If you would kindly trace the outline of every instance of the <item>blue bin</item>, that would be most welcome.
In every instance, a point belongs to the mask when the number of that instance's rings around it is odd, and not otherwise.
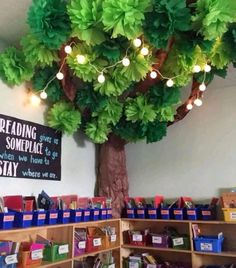
[[[45,224],[46,216],[46,211],[34,211],[33,214],[33,218],[32,225],[35,226],[43,226]]]
[[[193,220],[191,221],[198,220],[200,219],[200,207],[195,207],[197,208],[189,208],[185,209],[186,217],[187,220]]]
[[[70,210],[58,210],[58,218],[57,223],[61,224],[65,224],[70,222]]]
[[[171,211],[171,218],[175,220],[183,220],[184,218],[184,212],[183,208],[172,208]]]
[[[81,222],[82,220],[82,212],[84,212],[80,209],[75,209],[77,210],[71,210],[70,213],[70,222],[73,223]]]
[[[1,256],[0,257],[0,267],[3,268],[16,268],[17,258],[16,254],[11,254],[13,255]],[[12,264],[7,264],[7,263],[11,263]]]
[[[171,212],[169,208],[162,208],[160,209],[161,219],[169,220],[171,216]]]
[[[58,218],[58,211],[56,210],[50,210],[46,212],[46,224],[50,225],[57,224]]]
[[[102,220],[106,220],[107,218],[107,209],[100,209],[100,214],[99,219]]]
[[[0,213],[0,229],[9,229],[13,228],[14,221],[15,215],[15,213],[13,212],[9,212],[7,213]]]
[[[137,208],[136,211],[136,217],[142,219],[144,219],[146,216],[146,209],[144,208]]]
[[[107,219],[112,219],[112,209],[111,208],[107,208]]]
[[[201,220],[216,220],[216,209],[212,208],[208,208],[208,205],[201,207],[200,210],[200,216]]]
[[[127,218],[135,218],[135,209],[133,208],[130,208],[126,209]]]
[[[91,209],[90,218],[91,221],[95,221],[99,220],[100,216],[100,210],[97,208],[93,209]]]
[[[218,236],[199,236],[201,237],[193,238],[195,247],[195,251],[205,252],[209,252],[218,253],[222,252],[222,246],[224,238],[225,237],[218,238]]]
[[[15,227],[25,228],[30,227],[32,226],[33,216],[33,212],[20,212],[16,211],[15,213],[14,226]]]
[[[91,210],[89,209],[83,209],[82,216],[82,220],[83,222],[90,221]]]
[[[150,219],[157,219],[158,214],[158,210],[155,208],[147,208],[147,218]]]

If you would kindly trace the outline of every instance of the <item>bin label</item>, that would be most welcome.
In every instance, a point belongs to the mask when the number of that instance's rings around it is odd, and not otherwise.
[[[84,214],[84,216],[90,216],[90,211],[85,211]]]
[[[5,263],[8,265],[14,264],[18,263],[17,256],[17,254],[11,254],[13,255],[9,255],[5,257]]]
[[[57,219],[58,218],[58,214],[56,213],[50,213],[50,219]]]
[[[46,216],[46,214],[39,214],[38,217],[39,220],[45,220]]]
[[[127,210],[127,214],[133,214],[134,212],[134,210]]]
[[[200,243],[200,249],[203,251],[213,251],[213,245],[210,243]]]
[[[151,215],[156,215],[157,214],[156,210],[148,210],[148,214]]]
[[[161,244],[162,242],[162,237],[158,236],[152,236],[152,243],[155,244]]]
[[[34,260],[38,260],[43,258],[43,250],[41,249],[37,249],[39,250],[35,250],[31,252],[31,259]]]
[[[143,241],[143,236],[139,234],[133,234],[132,236],[132,240],[135,241]]]
[[[183,214],[182,210],[174,210],[174,215],[182,215]]]
[[[85,249],[86,247],[86,241],[80,241],[78,244],[78,248],[81,249]]]
[[[145,267],[150,268],[156,268],[158,266],[155,264],[147,264],[147,266]]]
[[[69,246],[70,245],[67,244],[59,246],[58,250],[58,254],[60,255],[65,254],[69,252]]]
[[[112,242],[116,242],[117,237],[116,234],[114,234],[110,236],[110,241]]]
[[[169,215],[169,210],[161,210],[161,214],[164,215]]]
[[[96,238],[94,239],[93,240],[93,246],[101,246],[101,238]]]
[[[231,212],[230,215],[230,219],[232,220],[236,220],[236,212]]]
[[[184,241],[182,237],[178,237],[180,238],[175,238],[171,241],[173,241],[173,246],[175,246],[184,245]]]
[[[145,211],[143,210],[137,210],[137,214],[141,215],[145,214]]]
[[[63,218],[69,218],[70,216],[70,212],[64,212],[63,214]]]
[[[190,215],[195,216],[196,215],[196,211],[192,210],[188,210],[187,213],[187,215]]]
[[[24,215],[23,217],[23,221],[32,220],[32,217],[34,216],[30,215]]]
[[[211,215],[211,211],[204,211],[203,209],[202,214],[204,216],[210,216]]]
[[[4,216],[3,218],[3,222],[10,222],[14,221],[14,216],[13,215],[11,216]]]
[[[139,263],[137,262],[129,262],[129,268],[139,268]]]
[[[111,215],[112,214],[112,210],[110,209],[108,209],[107,212],[108,215]]]
[[[98,216],[99,215],[99,211],[97,210],[95,210],[94,213],[95,216]]]
[[[78,212],[76,212],[76,217],[81,217],[82,216],[82,212],[80,211]]]
[[[115,268],[115,264],[114,263],[109,265],[108,264],[108,268]]]

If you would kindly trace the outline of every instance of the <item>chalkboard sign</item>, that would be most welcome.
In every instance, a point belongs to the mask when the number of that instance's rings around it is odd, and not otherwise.
[[[57,181],[61,179],[61,134],[50,128],[42,125],[18,119],[0,114],[0,177],[5,177],[26,178],[48,180],[55,180]]]

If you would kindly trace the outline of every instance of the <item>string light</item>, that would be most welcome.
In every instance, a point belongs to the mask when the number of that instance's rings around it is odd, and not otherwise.
[[[130,64],[130,62],[129,58],[125,57],[126,58],[123,58],[122,62],[123,66],[128,67]]]
[[[80,54],[76,56],[77,62],[80,64],[84,64],[86,61],[86,59],[84,55],[80,55]]]
[[[194,104],[199,107],[202,106],[203,103],[201,99],[198,98],[194,100]]]
[[[153,71],[151,71],[150,76],[152,79],[158,78],[157,77],[157,72]]]
[[[199,73],[201,71],[201,67],[199,65],[195,65],[193,68],[193,72],[195,73]]]
[[[66,45],[64,49],[65,53],[70,54],[71,54],[72,50],[72,47],[69,45],[67,45],[67,47]]]
[[[30,97],[31,104],[34,106],[38,106],[39,105],[41,101],[39,97],[36,95],[32,94]]]
[[[47,99],[47,93],[44,91],[43,90],[40,94],[40,98],[44,100]]]
[[[174,85],[174,81],[172,79],[168,79],[166,83],[166,84],[168,87],[172,87]]]
[[[211,66],[207,64],[204,66],[205,73],[206,72],[210,72],[211,70]]]
[[[101,84],[105,82],[105,76],[101,73],[98,77],[98,79],[97,79],[100,84],[101,82]]]
[[[199,90],[203,92],[204,91],[206,90],[206,86],[204,82],[199,86]]]
[[[65,75],[61,72],[58,72],[56,75],[57,79],[59,80],[63,80],[64,76]]]
[[[141,39],[137,38],[133,40],[133,45],[138,48],[139,47],[143,44],[142,43]]]
[[[147,56],[149,53],[149,49],[147,47],[143,47],[140,52],[143,56]]]
[[[193,107],[192,103],[188,103],[186,107],[188,111],[189,110],[192,110],[193,108]]]

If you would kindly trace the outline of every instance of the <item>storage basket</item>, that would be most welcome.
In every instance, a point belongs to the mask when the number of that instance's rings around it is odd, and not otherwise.
[[[64,260],[67,258],[69,251],[69,245],[65,243],[66,244],[58,244],[60,243],[50,246],[46,246],[44,250],[43,259],[44,260],[50,262],[54,262]]]
[[[222,250],[222,246],[224,239],[224,237],[217,238],[219,237],[217,236],[201,236],[193,239],[194,241],[195,250],[197,251],[206,252],[211,252],[220,253]]]
[[[235,222],[236,220],[236,208],[222,208],[222,210],[224,214],[224,220],[227,222]]]
[[[169,248],[171,243],[171,239],[168,235],[164,234],[155,234],[151,233],[150,236],[150,243],[153,247],[168,248]]]
[[[172,246],[172,248],[177,249],[189,250],[190,248],[190,239],[188,235],[179,235],[177,236],[171,236]]]

